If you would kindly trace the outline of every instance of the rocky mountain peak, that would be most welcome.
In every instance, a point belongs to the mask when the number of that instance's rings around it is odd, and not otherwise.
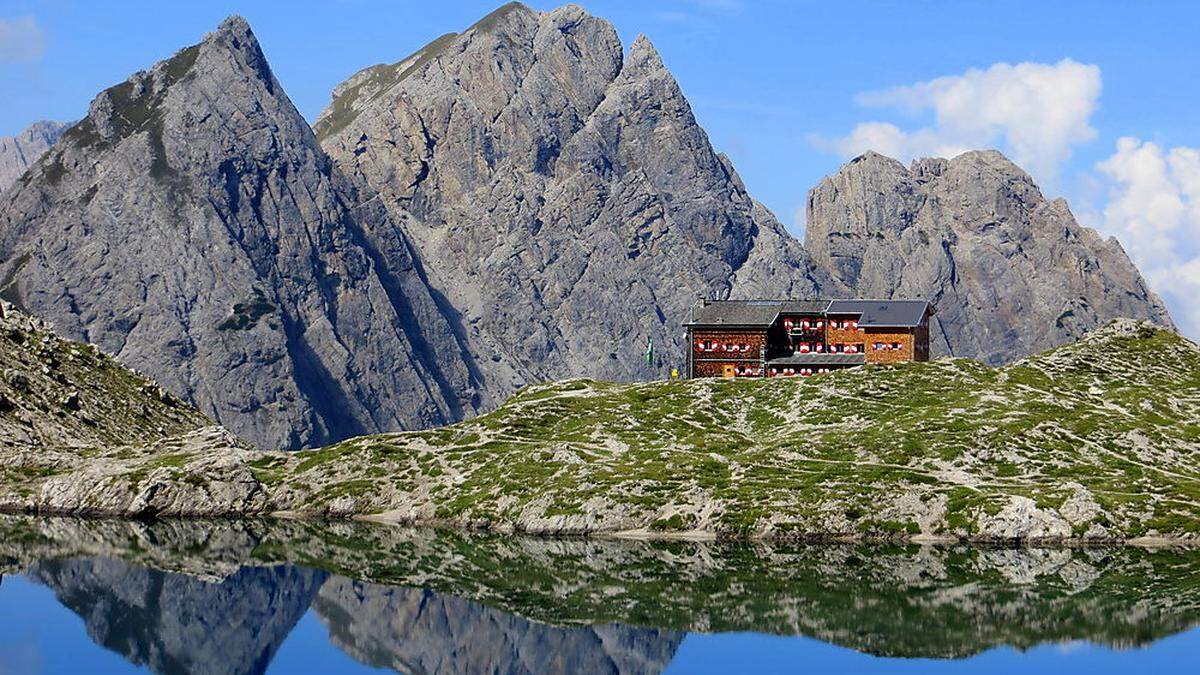
[[[1120,247],[1077,223],[1063,201],[1048,202],[1030,176],[997,150],[971,151],[949,159],[918,159],[909,167],[871,151],[850,161],[810,192],[805,246],[814,259],[851,293],[864,297],[922,297],[937,304],[933,335],[935,353],[977,357],[993,363],[1062,344],[1120,315],[1171,325],[1169,315]]]
[[[903,167],[903,164],[892,158],[879,153],[873,150],[868,150],[848,161],[838,170],[840,171],[847,170],[851,167],[859,167],[863,165],[869,166],[883,164],[894,164]]]
[[[530,27],[536,25],[540,17],[540,13],[519,2],[509,2],[497,8],[463,31],[462,35],[467,36],[475,34],[491,34],[502,37],[519,38],[528,34]],[[582,11],[578,6],[570,5],[574,9]]]
[[[501,397],[523,383],[583,374],[622,379],[664,374],[679,359],[681,334],[677,322],[697,294],[721,298],[732,292],[735,274],[749,259],[758,233],[777,238],[745,283],[767,269],[784,276],[805,265],[802,249],[778,242],[782,227],[751,199],[731,166],[714,151],[678,85],[647,38],[641,36],[625,54],[613,25],[572,4],[543,14],[510,5],[439,47],[431,58],[426,47],[402,77],[376,74],[339,88],[329,113],[316,123],[322,146],[343,170],[376,189],[413,240],[430,281],[461,314],[470,350],[490,357],[480,365],[489,389]],[[647,364],[643,352],[651,340],[663,359]]]
[[[53,145],[71,124],[61,122],[44,120],[32,123],[20,133],[11,137],[0,137],[0,194],[13,183]]]
[[[369,194],[346,179],[319,147],[310,128],[281,89],[246,21],[234,16],[201,41],[98,95],[84,120],[72,127],[0,207],[0,293],[48,319],[60,333],[90,342],[147,373],[247,439],[266,447],[301,447],[371,431],[455,420],[478,403],[466,361],[443,311],[428,291],[405,239]]]
[[[234,14],[229,16],[220,23],[215,31],[205,36],[204,41],[207,42],[218,36],[230,36],[253,42],[257,45],[257,40],[254,36],[251,28],[247,20],[241,15]]]
[[[634,72],[648,72],[666,70],[659,53],[650,40],[645,34],[639,34],[630,47],[625,69],[630,69]]]

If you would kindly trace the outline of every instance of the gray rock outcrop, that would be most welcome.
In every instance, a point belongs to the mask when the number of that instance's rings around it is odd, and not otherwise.
[[[88,112],[0,203],[0,295],[48,320],[62,334],[89,342],[146,373],[246,439],[270,448],[312,446],[362,433],[444,423],[474,412],[478,399],[467,357],[422,277],[408,242],[377,202],[351,184],[319,149],[311,129],[282,91],[246,22],[235,16],[200,43],[98,95]]]
[[[334,100],[313,126],[334,161],[378,191],[413,240],[431,281],[461,314],[468,342],[493,392],[507,394],[520,384],[582,375],[624,380],[662,376],[682,358],[681,317],[698,296],[727,297],[740,270],[752,262],[746,283],[807,296],[817,292],[816,276],[800,246],[791,244],[773,216],[753,202],[729,161],[714,151],[677,84],[646,37],[638,37],[625,55],[613,26],[572,4],[542,15],[518,3],[506,5],[461,34],[444,36],[407,59],[361,71],[334,91]],[[642,356],[651,339],[661,357],[649,364]]]
[[[70,125],[62,122],[43,120],[32,124],[15,136],[7,137],[0,137],[0,194],[11,185],[54,144]]]
[[[805,249],[852,293],[861,297],[917,297],[930,299],[937,307],[931,335],[935,355],[972,356],[996,364],[1069,342],[1117,317],[1147,319],[1168,327],[1173,324],[1161,300],[1151,291],[1118,242],[1079,225],[1063,199],[1046,200],[1029,175],[996,151],[977,151],[949,159],[920,159],[908,167],[871,151],[851,161],[810,191]]]

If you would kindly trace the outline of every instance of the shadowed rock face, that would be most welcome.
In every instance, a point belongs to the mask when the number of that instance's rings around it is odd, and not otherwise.
[[[445,36],[402,62],[364,70],[336,89],[334,101],[314,125],[323,146],[341,167],[365,180],[384,198],[415,243],[431,280],[461,314],[470,347],[487,375],[489,392],[504,394],[523,382],[582,376],[629,379],[660,375],[681,357],[679,323],[696,296],[726,297],[744,273],[747,287],[815,294],[815,272],[800,247],[790,245],[777,220],[753,202],[727,159],[715,153],[678,86],[648,39],[639,36],[624,56],[614,26],[572,4],[542,15],[516,3],[505,6],[461,34]],[[651,338],[664,358],[648,366],[642,353]]]
[[[264,673],[282,642],[305,612],[327,575],[322,572],[293,567],[243,568],[219,582],[157,571],[104,557],[39,561],[28,570],[29,577],[51,588],[61,603],[82,617],[90,638],[132,662],[158,673]]]
[[[313,606],[337,646],[357,660],[372,667],[423,673],[507,673],[518,674],[587,673],[654,674],[666,669],[685,634],[677,631],[610,625],[563,627],[538,623],[470,601],[422,589],[389,587],[337,577],[326,583]]]
[[[50,321],[61,334],[93,343],[153,377],[247,439],[267,447],[306,447],[365,432],[443,423],[473,411],[476,395],[463,353],[419,273],[407,242],[377,203],[358,206],[370,196],[355,189],[320,150],[309,127],[280,88],[246,22],[233,17],[198,44],[98,95],[84,120],[73,126],[0,204],[0,277],[5,297]]]
[[[33,123],[19,134],[11,137],[0,137],[0,194],[12,184],[55,143],[62,134],[70,125],[62,122],[44,120]]]
[[[1094,230],[1079,226],[1064,200],[1046,201],[1031,177],[996,151],[968,152],[953,159],[921,159],[909,167],[875,153],[868,153],[847,164],[810,191],[805,246],[819,264],[859,297],[923,297],[936,304],[932,337],[935,354],[976,357],[990,363],[999,363],[1068,342],[1116,317],[1147,319],[1172,327],[1171,320],[1161,300],[1151,291],[1115,239],[1103,240]]]

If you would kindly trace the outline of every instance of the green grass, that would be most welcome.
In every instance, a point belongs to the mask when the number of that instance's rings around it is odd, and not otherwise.
[[[971,537],[988,535],[1007,512],[1031,500],[1051,531],[1101,538],[1150,534],[1197,538],[1200,518],[1200,348],[1173,333],[1124,321],[1072,344],[996,369],[965,359],[866,367],[803,379],[707,380],[621,384],[586,379],[527,387],[489,414],[444,428],[361,437],[311,451],[265,454],[248,465],[278,510],[319,512],[334,499],[360,513],[411,512],[478,525],[540,529],[547,532],[636,529],[665,531],[702,530],[728,536],[866,535],[886,539],[919,534]],[[65,351],[55,358],[106,374],[105,391],[129,391],[135,381],[92,352],[72,357]],[[182,468],[188,460],[167,446],[155,457],[126,456],[137,479],[162,466]],[[1088,506],[1079,520],[1068,522],[1068,499]],[[36,487],[35,477],[21,481],[24,490]],[[85,403],[99,399],[85,391]]]
[[[944,506],[932,533],[974,535],[1014,497],[1027,497],[1052,514],[1076,488],[1084,490],[1102,507],[1093,521],[1115,532],[1134,531],[1133,522],[1152,519],[1150,530],[1189,535],[1200,520],[1200,453],[1194,440],[1200,432],[1200,356],[1194,346],[1169,331],[1138,329],[1133,335],[1117,330],[997,370],[966,359],[861,368],[808,379],[661,382],[628,384],[581,380],[525,388],[494,412],[444,429],[360,438],[322,450],[303,452],[269,466],[271,481],[319,483],[327,476],[368,456],[407,486],[436,485],[421,496],[440,517],[497,523],[533,518],[567,525],[598,505],[656,530],[708,529],[733,535],[810,532],[868,533],[882,536],[919,533],[918,513]],[[375,485],[354,496],[367,510],[389,510],[389,498]],[[1143,454],[1130,449],[1130,433],[1154,440]],[[884,511],[912,495],[919,501]],[[1154,457],[1169,455],[1183,460],[1157,463]],[[1072,523],[1073,530],[1086,533],[1089,523]],[[1122,491],[1137,498],[1114,499]],[[1153,506],[1172,499],[1170,509]]]

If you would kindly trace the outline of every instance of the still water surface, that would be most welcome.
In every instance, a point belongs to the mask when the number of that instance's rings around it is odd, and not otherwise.
[[[417,673],[736,673],[741,672],[1200,673],[1200,552],[1178,550],[1028,550],[903,546],[755,546],[684,542],[663,543],[529,539],[359,525],[292,523],[103,523],[58,519],[0,518],[0,674],[161,672],[248,673],[322,673],[395,671]]]

